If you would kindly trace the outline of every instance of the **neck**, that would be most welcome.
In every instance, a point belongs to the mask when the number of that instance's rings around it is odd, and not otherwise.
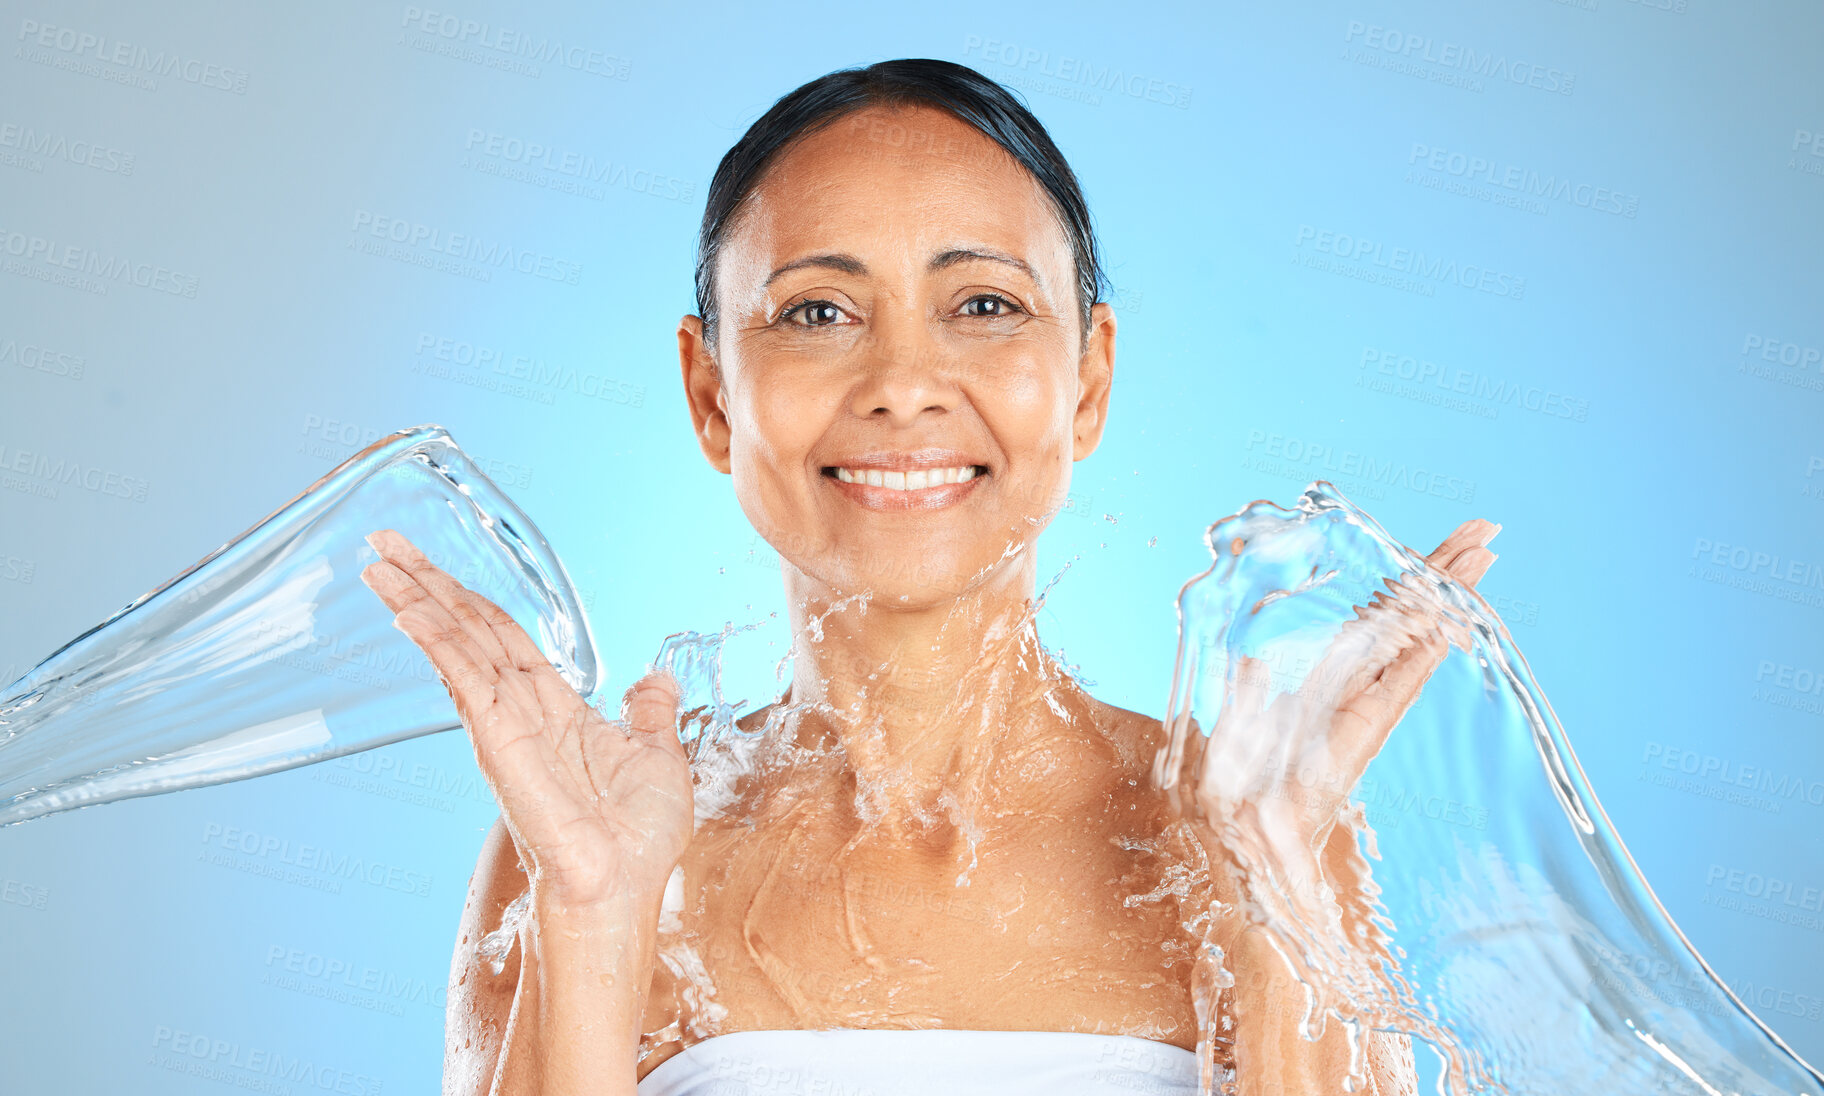
[[[1036,633],[1033,558],[1027,554],[1009,560],[988,581],[942,604],[907,608],[835,591],[786,563],[786,591],[795,643],[788,703],[805,706],[795,736],[799,745],[825,749],[837,745],[856,784],[858,812],[894,831],[929,831],[934,824],[978,818],[978,806],[1010,788],[994,779],[997,758],[1012,755],[1036,738],[1055,733],[1060,720],[1046,696],[1077,710],[1074,682],[1041,647]]]

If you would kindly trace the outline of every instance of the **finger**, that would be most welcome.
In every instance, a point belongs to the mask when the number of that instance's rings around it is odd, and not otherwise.
[[[514,666],[525,671],[544,669],[555,672],[555,668],[539,646],[516,620],[496,603],[475,591],[465,589],[466,596],[499,641]]]
[[[518,622],[497,604],[476,592],[464,589],[464,594],[501,644],[515,674],[503,668],[502,679],[522,678],[528,695],[526,702],[527,710],[539,713],[555,754],[567,764],[574,758],[580,758],[580,735],[592,710],[578,691],[565,679]]]
[[[1357,607],[1355,616],[1340,627],[1319,662],[1306,679],[1313,698],[1329,707],[1340,706],[1372,684],[1388,664],[1406,650],[1420,633],[1434,625],[1431,614],[1416,604],[1410,594],[1376,592],[1365,607]]]
[[[448,689],[470,738],[477,762],[511,828],[537,848],[560,838],[572,815],[563,806],[575,801],[577,773],[567,771],[546,733],[548,721],[539,715],[540,699],[526,673],[511,670],[503,676],[488,654],[476,648],[474,637],[420,587],[389,561],[369,565],[362,577],[383,597],[402,601],[393,623],[425,651]],[[547,675],[557,677],[548,665],[542,666]]]
[[[1376,679],[1340,709],[1333,725],[1339,756],[1350,774],[1359,775],[1379,752],[1391,732],[1416,699],[1425,683],[1442,662],[1449,646],[1440,632],[1427,632],[1384,668]]]
[[[1487,545],[1503,528],[1498,524],[1478,518],[1463,523],[1446,538],[1436,550],[1426,556],[1426,562],[1433,566],[1447,566],[1450,560],[1469,548]]]
[[[1484,576],[1494,561],[1499,558],[1497,554],[1484,547],[1476,547],[1470,549],[1457,558],[1447,569],[1449,574],[1461,584],[1473,588]]]
[[[383,559],[397,568],[426,591],[475,642],[488,659],[502,669],[511,664],[504,647],[469,598],[467,588],[433,563],[406,538],[395,530],[388,529],[369,534],[366,539]]]
[[[575,789],[566,787],[564,768],[544,733],[544,720],[526,714],[531,701],[520,673],[488,679],[494,668],[472,648],[470,638],[447,617],[431,618],[434,605],[422,601],[407,607],[396,617],[395,624],[427,653],[452,695],[481,769],[505,815],[538,847],[560,838],[568,817],[561,805],[574,801]]]
[[[675,737],[676,717],[682,689],[668,671],[657,670],[648,673],[636,682],[623,697],[622,716],[636,735],[651,737],[666,735]]]
[[[499,678],[493,666],[472,648],[470,638],[446,616],[435,615],[423,602],[408,605],[396,614],[393,624],[423,650],[444,682],[467,726],[493,703],[495,696],[494,682]]]
[[[1407,573],[1397,579],[1389,580],[1391,590],[1375,591],[1366,608],[1357,607],[1355,620],[1347,622],[1343,629],[1368,627],[1376,630],[1372,650],[1356,669],[1356,684],[1362,688],[1372,683],[1394,659],[1404,654],[1417,636],[1437,631],[1445,622],[1434,600],[1418,592]],[[1501,526],[1478,519],[1463,524],[1427,558],[1427,564],[1461,585],[1474,588],[1497,556],[1484,545],[1500,531]]]
[[[1278,745],[1273,736],[1259,731],[1258,722],[1267,705],[1271,681],[1268,663],[1258,658],[1243,655],[1234,660],[1232,682],[1209,739],[1197,759],[1197,795],[1207,811],[1232,806],[1246,783],[1259,779],[1270,755]]]
[[[364,568],[359,577],[394,610],[396,624],[400,614],[411,611],[434,631],[463,639],[471,660],[490,683],[500,677],[500,668],[488,651],[478,645],[470,630],[466,629],[415,579],[390,561],[380,559]]]
[[[501,705],[517,719],[547,735],[554,764],[577,755],[575,750],[565,751],[575,709],[584,704],[575,690],[559,676],[517,624],[493,603],[477,595],[476,612],[497,614],[512,630],[498,629],[495,635],[506,634],[515,651],[504,657],[476,648],[472,629],[463,629],[423,587],[389,561],[380,560],[363,570],[362,579],[401,613],[408,608],[420,615],[430,632],[465,642],[468,664],[492,687],[494,703]],[[448,687],[455,665],[437,666]],[[429,649],[435,664],[446,657]],[[493,748],[484,742],[481,749]]]

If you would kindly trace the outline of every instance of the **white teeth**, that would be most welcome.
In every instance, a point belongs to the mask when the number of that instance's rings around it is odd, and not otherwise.
[[[858,469],[836,467],[836,478],[845,483],[860,483],[895,490],[918,490],[941,485],[965,482],[974,478],[978,472],[974,466],[958,466],[936,469],[917,470],[909,472],[885,471],[876,468]]]

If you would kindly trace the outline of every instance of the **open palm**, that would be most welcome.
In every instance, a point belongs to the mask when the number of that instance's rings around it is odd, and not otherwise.
[[[606,720],[559,674],[523,629],[495,603],[466,587],[431,562],[404,536],[389,528],[366,538],[382,558],[363,570],[361,578],[395,613],[395,625],[426,653],[448,689],[539,897],[567,905],[585,905],[623,896],[657,896],[689,842],[693,823],[692,789],[687,756],[674,730],[678,688],[668,674],[650,673],[627,692],[620,722]]]
[[[1446,628],[1440,611],[1421,598],[1378,593],[1343,626],[1297,691],[1272,696],[1268,662],[1244,656],[1235,666],[1235,686],[1208,738],[1194,732],[1186,752],[1184,781],[1192,790],[1193,826],[1212,856],[1240,856],[1249,875],[1266,868],[1280,886],[1296,888],[1317,878],[1319,860],[1351,792],[1447,652]],[[1425,559],[1431,568],[1473,588],[1496,558],[1486,546],[1500,527],[1479,519],[1464,523]]]

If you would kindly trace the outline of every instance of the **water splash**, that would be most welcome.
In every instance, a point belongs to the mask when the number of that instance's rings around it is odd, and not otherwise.
[[[791,668],[826,645],[826,624],[838,611],[868,612],[869,594],[844,596],[806,617],[772,670],[772,702],[743,716],[748,701],[729,698],[723,669],[741,661],[732,646],[758,638],[763,621],[726,626],[718,633],[683,632],[666,638],[649,669],[667,669],[680,684],[679,733],[692,760],[697,836],[686,858],[700,861],[688,888],[675,876],[661,924],[654,996],[671,1002],[672,1022],[642,1036],[641,1060],[665,1046],[684,1045],[719,1033],[729,1012],[720,999],[730,982],[763,982],[794,1010],[788,1026],[933,1026],[941,1020],[894,1003],[901,985],[939,975],[938,965],[884,941],[909,921],[902,906],[882,918],[880,880],[849,868],[855,851],[906,820],[907,804],[891,771],[875,780],[857,777],[845,750],[883,748],[881,713],[923,704],[918,716],[936,727],[959,718],[979,718],[979,705],[1008,700],[1005,689],[991,683],[975,690],[947,680],[938,688],[889,661],[865,669],[858,706],[845,708],[795,692]],[[802,904],[804,881],[779,866],[787,862],[816,865],[828,887],[811,897],[831,924],[830,946],[846,947],[861,973],[835,997],[806,989],[810,976],[764,939],[770,919],[755,913],[781,888]],[[1081,671],[1037,640],[1035,617],[1066,564],[1040,594],[1028,601],[1002,631],[1000,666],[1017,666],[1039,683],[1022,704],[1043,706],[1059,724],[1072,725],[1082,713],[1059,696],[1081,695]],[[977,789],[954,783],[942,786],[937,802],[910,810],[914,833],[954,832],[963,854],[950,886],[958,896],[967,894],[994,829],[992,802]],[[758,879],[740,880],[741,864],[766,862],[758,835],[773,834],[785,850]],[[737,945],[713,936],[704,923],[732,905],[741,914]],[[1014,901],[982,917],[1003,924],[1021,905]],[[890,986],[879,1009],[863,1000],[869,987]],[[967,672],[982,673],[998,661],[984,656]],[[1018,557],[1011,547],[999,562]]]
[[[233,540],[52,653],[0,695],[0,827],[71,808],[243,779],[462,726],[445,686],[422,651],[392,625],[393,614],[358,577],[379,556],[362,538],[378,528],[398,528],[438,565],[500,606],[534,637],[563,678],[585,696],[596,687],[599,663],[581,602],[557,556],[527,516],[471,461],[442,427],[427,424],[389,434],[350,458]]]
[[[1191,1000],[1205,1092],[1234,1091],[1234,973],[1208,944],[1224,919],[1245,918],[1271,936],[1290,971],[1309,989],[1302,1034],[1311,1039],[1340,1023],[1352,1053],[1350,1090],[1363,1090],[1371,1031],[1407,1032],[1437,1052],[1441,1093],[1499,1092],[1513,1096],[1639,1093],[1763,1095],[1824,1092],[1820,1079],[1730,993],[1673,925],[1613,831],[1511,636],[1480,596],[1411,553],[1327,484],[1314,484],[1291,510],[1260,501],[1209,528],[1212,568],[1187,583],[1179,598],[1180,642],[1162,749],[1145,760],[1149,786],[1132,788],[1134,825],[1111,842],[1133,858],[1118,887],[1047,925],[1022,920],[1028,895],[996,903],[1008,846],[993,801],[954,796],[945,805],[967,838],[970,864],[991,868],[908,898],[942,917],[965,911],[993,932],[1022,931],[1032,962],[1051,965],[1053,986],[1098,979],[1114,994],[1177,981]],[[642,1039],[641,1055],[719,1034],[730,1012],[721,996],[756,977],[791,1008],[778,1027],[944,1026],[948,1016],[918,1011],[917,987],[963,971],[987,994],[1006,976],[980,956],[945,964],[891,939],[894,924],[921,921],[919,910],[867,904],[868,879],[849,875],[842,859],[877,822],[857,795],[856,835],[840,848],[797,839],[835,806],[800,796],[845,763],[838,748],[797,732],[803,720],[839,714],[780,693],[773,704],[745,716],[722,692],[728,641],[751,627],[671,637],[658,658],[683,684],[705,859],[761,857],[754,834],[786,834],[797,863],[824,863],[833,882],[797,879],[795,918],[827,917],[833,936],[896,989],[878,998],[868,976],[808,989],[812,975],[769,944],[720,951],[703,918],[718,904],[739,900],[747,933],[770,891],[792,881],[773,866],[757,889],[743,892],[729,872],[673,881],[660,946],[676,1021]],[[1215,793],[1231,802],[1296,803],[1327,790],[1339,800],[1337,855],[1314,890],[1281,889],[1299,853],[1271,828],[1230,819],[1207,845],[1186,826],[1186,764],[1212,759]],[[1342,782],[1326,731],[1364,662],[1373,670],[1419,640],[1448,651],[1365,774]],[[1076,912],[1113,906],[1151,916],[1152,967],[1110,971],[1056,941]],[[1037,640],[1027,615],[1015,663],[1046,668],[1041,703],[1065,726],[1085,725],[1080,678]],[[1240,891],[1220,891],[1223,858],[1240,869]],[[1238,722],[1232,713],[1250,693],[1264,719]],[[1184,1035],[1163,1017],[1148,1035],[1164,1042]],[[1086,1009],[1077,1029],[1094,1030],[1101,1014]],[[812,644],[824,636],[817,619],[803,630]],[[783,683],[796,647],[774,669]]]
[[[1181,981],[1193,1007],[1206,1091],[1227,1085],[1233,974],[1206,944],[1225,918],[1245,917],[1274,939],[1289,968],[1310,989],[1306,1035],[1340,1022],[1359,1051],[1366,1030],[1410,1031],[1439,1052],[1445,1092],[1824,1094],[1824,1081],[1741,1004],[1672,924],[1611,827],[1508,631],[1478,595],[1427,566],[1327,484],[1315,484],[1290,510],[1258,502],[1208,530],[1213,565],[1180,592],[1180,647],[1165,721],[1171,739],[1148,764],[1082,800],[1058,831],[1098,812],[1123,821],[1108,843],[1123,854],[1118,886],[1053,895],[1055,909],[1006,882],[1029,869],[1064,879],[1099,850],[1065,843],[1041,863],[1013,861],[1002,787],[951,783],[909,816],[917,835],[952,830],[968,860],[949,884],[886,892],[849,857],[882,829],[899,792],[891,777],[842,783],[849,760],[827,725],[869,717],[793,696],[785,672],[839,608],[868,611],[864,592],[815,614],[774,669],[777,697],[756,713],[724,694],[727,645],[765,622],[669,637],[656,658],[685,688],[678,730],[692,758],[703,874],[676,873],[665,895],[655,989],[674,1019],[641,1039],[641,1055],[721,1031],[741,963],[792,1008],[789,1026],[933,1026],[943,1022],[908,992],[960,971],[990,993],[1023,962],[1047,966],[1051,992],[1086,983],[1114,993]],[[560,564],[528,520],[433,426],[398,433],[349,460],[254,528],[56,652],[0,699],[0,824],[58,809],[248,777],[459,725],[435,675],[355,576],[372,555],[358,534],[389,524],[522,621],[572,684],[589,696],[597,668],[586,619]],[[1341,634],[1370,662],[1390,643],[1427,635],[1455,645],[1359,783],[1339,784],[1321,733],[1349,681],[1326,675],[1323,655]],[[1017,697],[966,682],[913,682],[933,722],[978,716],[986,699],[1034,711],[1130,768],[1132,743],[1090,706],[1079,671],[1039,642],[1033,620],[1063,572],[1059,570],[978,664],[1017,666],[1037,691]],[[1182,767],[1200,753],[1223,761],[1208,785],[1223,802],[1296,803],[1317,792],[1349,792],[1347,861],[1314,892],[1276,890],[1298,851],[1257,826],[1219,825],[1216,851],[1184,833]],[[860,973],[816,986],[757,931],[766,905],[827,924]],[[1015,936],[1026,945],[1013,967],[978,977],[981,954],[946,963],[921,958],[903,932],[930,916],[965,920],[984,943]],[[1151,919],[1104,945],[1142,944],[1148,962],[1115,970],[1068,933],[1114,907]],[[528,891],[477,946],[499,974],[530,913]],[[719,952],[704,919],[730,894],[740,899],[740,949]],[[901,702],[889,663],[867,675],[874,712]],[[756,890],[727,891],[746,856],[775,856]],[[1243,868],[1240,893],[1216,897],[1222,856]],[[1135,1034],[1181,1039],[1170,1016]],[[999,772],[1022,777],[1044,765],[1015,756]],[[817,825],[834,817],[848,826],[832,841]],[[782,847],[757,847],[758,833],[786,834]],[[1265,722],[1232,717],[1254,703]],[[990,568],[1024,553],[1020,539]],[[805,863],[834,874],[792,876]]]
[[[1270,934],[1288,967],[1310,990],[1307,1038],[1329,1017],[1348,1025],[1352,1039],[1371,1028],[1407,1031],[1429,1042],[1441,1059],[1441,1091],[1497,1091],[1515,1096],[1638,1093],[1767,1095],[1824,1092],[1824,1080],[1742,1005],[1673,924],[1611,826],[1572,751],[1567,737],[1506,628],[1478,593],[1428,566],[1328,484],[1318,481],[1289,510],[1259,501],[1208,529],[1212,568],[1188,582],[1179,596],[1180,642],[1166,721],[1174,735],[1154,767],[1157,784],[1182,797],[1186,755],[1211,750],[1218,799],[1297,804],[1349,781],[1330,719],[1360,684],[1346,679],[1360,662],[1418,635],[1450,641],[1449,652],[1352,792],[1353,867],[1373,872],[1368,887],[1333,878],[1320,896],[1355,912],[1355,933],[1311,913],[1313,896],[1277,888],[1305,854],[1267,826],[1223,822],[1222,846],[1245,871],[1236,913]],[[1359,648],[1351,658],[1326,657],[1350,642]],[[1212,969],[1205,980],[1214,987],[1233,975]]]
[[[497,975],[503,973],[506,961],[527,919],[531,900],[531,892],[529,888],[512,900],[504,910],[501,923],[497,928],[484,935],[477,946],[478,955],[488,962],[493,973]]]

